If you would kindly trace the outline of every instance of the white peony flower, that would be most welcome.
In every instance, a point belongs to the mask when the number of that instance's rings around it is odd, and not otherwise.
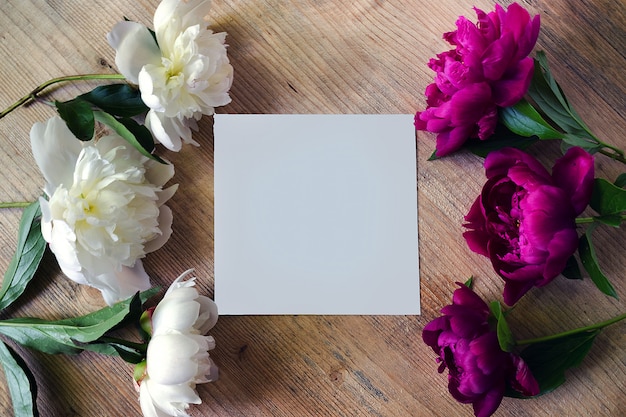
[[[183,141],[198,145],[192,138],[191,130],[197,128],[196,123],[204,114],[213,115],[215,107],[226,105],[231,101],[228,93],[233,79],[233,69],[227,56],[225,41],[226,33],[214,33],[208,29],[205,19],[211,5],[210,0],[163,0],[157,8],[154,17],[154,32],[156,40],[147,28],[139,23],[126,21],[117,23],[107,37],[110,44],[116,51],[116,63],[120,72],[131,82],[138,84],[143,101],[150,109],[146,117],[146,124],[157,140],[169,149],[179,151]]]
[[[109,305],[151,287],[149,279],[139,259],[162,246],[171,236],[172,212],[164,203],[175,193],[176,185],[163,190],[162,186],[174,175],[174,166],[161,164],[142,155],[119,136],[113,135],[82,143],[76,139],[59,117],[54,117],[43,123],[34,123],[30,133],[33,155],[46,181],[44,190],[49,199],[40,198],[42,214],[42,232],[65,275],[76,282],[98,288]]]
[[[195,287],[195,277],[183,282],[184,277],[189,274],[190,269],[176,279],[152,313],[152,336],[148,345],[145,369],[139,380],[140,406],[145,417],[188,416],[186,412],[190,404],[198,404],[202,402],[195,389],[196,384],[214,381],[217,377],[217,369],[207,352],[215,347],[215,342],[212,336],[204,336],[216,323],[218,317],[216,304],[207,297],[199,295]]]

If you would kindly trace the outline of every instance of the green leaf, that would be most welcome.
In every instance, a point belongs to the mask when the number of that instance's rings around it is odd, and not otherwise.
[[[23,213],[20,222],[18,234],[18,239],[16,251],[12,259],[4,276],[0,290],[0,310],[4,309],[18,298],[24,291],[27,285],[33,277],[43,256],[46,247],[46,243],[41,234],[40,220],[41,214],[39,200],[28,206]]]
[[[495,133],[486,140],[482,140],[474,138],[468,140],[463,147],[475,154],[482,157],[486,157],[490,152],[507,147],[512,147],[523,150],[539,140],[538,137],[527,137],[519,135],[511,131],[502,123],[497,123]]]
[[[148,111],[148,107],[144,104],[139,90],[127,84],[111,84],[97,87],[89,92],[77,97],[92,104],[106,112],[112,115],[124,117],[132,117]]]
[[[557,339],[531,344],[520,353],[521,358],[525,361],[531,372],[539,384],[540,390],[540,395],[545,394],[557,388],[565,382],[565,371],[573,367],[578,367],[589,351],[596,337],[602,329],[593,330],[564,336]],[[525,398],[522,394],[511,389],[508,389],[505,395],[510,397]]]
[[[499,116],[500,120],[508,129],[517,134],[526,137],[536,136],[541,139],[562,139],[564,135],[560,132],[554,129],[532,106],[528,101],[523,99],[513,106],[501,108],[499,112]]]
[[[602,146],[597,144],[596,142],[592,140],[587,137],[583,137],[571,134],[567,134],[562,138],[562,142],[561,146],[563,154],[570,148],[575,146],[580,147],[592,154],[597,152],[602,149]]]
[[[566,264],[565,268],[562,272],[562,274],[565,278],[570,279],[582,280],[583,278],[582,274],[579,267],[578,263],[575,257],[572,255],[568,260]]]
[[[472,276],[466,281],[465,281],[464,285],[470,289],[474,288],[473,287],[473,276]]]
[[[55,105],[60,116],[66,123],[70,131],[81,141],[88,141],[92,139],[94,135],[95,129],[94,113],[91,104],[79,98],[74,99],[66,102],[55,101]]]
[[[82,349],[74,342],[83,343],[88,343],[96,340],[104,335],[108,331],[113,329],[130,318],[139,319],[141,302],[139,294],[126,300],[83,316],[55,321],[48,321],[37,318],[23,318],[9,319],[0,321],[0,333],[11,338],[20,344],[50,354],[64,353],[69,354],[79,353]]]
[[[119,339],[113,340],[107,340],[108,338],[104,337],[94,342],[86,343],[76,343],[85,350],[91,351],[112,356],[118,356],[128,363],[135,364],[142,362],[146,357],[146,350],[147,346]]]
[[[138,124],[131,119],[118,119],[107,113],[100,111],[95,111],[94,116],[97,121],[106,125],[113,129],[117,134],[123,138],[143,155],[164,164],[167,163],[159,157],[151,153],[154,149],[154,141],[152,135],[146,127]]]
[[[620,188],[622,188],[626,187],[626,173],[623,173],[619,175],[614,183],[614,185]]]
[[[626,189],[617,186],[602,178],[595,178],[590,204],[593,209],[601,215],[606,215],[617,214],[626,211]]]
[[[529,87],[528,94],[537,105],[542,113],[543,113],[565,132],[579,136],[586,136],[588,129],[578,114],[569,103],[560,87],[551,74],[546,55],[542,51],[538,51],[535,63],[533,78]]]
[[[580,237],[578,250],[580,258],[584,268],[587,272],[597,288],[605,294],[613,297],[617,299],[618,297],[616,292],[606,276],[600,270],[598,261],[593,244],[591,239],[591,235],[597,224],[593,224],[588,227],[584,234]]]
[[[39,415],[36,405],[37,388],[34,377],[28,368],[24,360],[11,348],[0,341],[0,363],[4,369],[6,382],[10,393],[14,413],[14,417],[34,417]]]
[[[490,302],[490,309],[492,314],[497,321],[497,326],[496,326],[498,341],[501,349],[505,352],[511,352],[515,346],[515,341],[508,325],[506,321],[504,313],[502,310],[501,304],[497,301]]]
[[[610,215],[598,216],[594,217],[594,220],[601,223],[614,227],[619,228],[623,220],[621,215],[617,214],[612,214],[614,215]]]

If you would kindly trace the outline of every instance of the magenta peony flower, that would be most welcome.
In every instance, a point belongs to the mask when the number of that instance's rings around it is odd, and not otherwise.
[[[533,59],[528,56],[536,43],[540,26],[540,19],[538,15],[531,19],[529,13],[515,2],[505,10],[497,4],[495,11],[488,14],[475,8],[479,23],[475,24],[463,17],[458,17],[456,31],[445,33],[443,38],[456,48],[437,55],[437,59],[431,59],[428,65],[436,74],[434,82],[426,88],[427,110],[415,114],[415,129],[437,133],[436,156],[443,156],[459,149],[468,138],[486,139],[494,133],[497,120],[497,108],[510,106],[518,102],[525,94],[531,82],[534,66]]]
[[[526,364],[519,356],[501,350],[498,342],[496,330],[489,325],[490,311],[486,303],[469,288],[458,282],[459,287],[453,294],[452,304],[444,307],[441,311],[443,316],[436,318],[425,326],[422,333],[423,341],[437,353],[440,373],[447,367],[449,371],[448,380],[448,388],[453,397],[461,403],[472,403],[476,417],[484,417],[492,415],[501,403],[507,385],[527,396],[538,395],[539,386]]]
[[[564,270],[568,258],[576,251],[578,244],[575,219],[585,208],[590,201],[594,178],[594,161],[592,156],[581,148],[573,147],[555,163],[551,175],[537,160],[520,150],[508,148],[490,153],[485,160],[487,182],[465,218],[467,231],[463,234],[471,250],[490,258],[494,269],[505,281],[503,297],[506,304],[513,305],[533,286],[541,287],[547,284]]]

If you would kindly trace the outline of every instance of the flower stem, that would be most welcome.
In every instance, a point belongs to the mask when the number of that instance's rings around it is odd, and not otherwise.
[[[531,339],[526,339],[516,342],[516,345],[526,345],[538,343],[552,340],[580,333],[589,331],[598,330],[620,321],[626,318],[626,313],[625,313],[611,319],[592,325],[571,330],[553,335],[540,337]]]
[[[602,222],[597,221],[596,218],[592,217],[580,217],[575,219],[575,223],[578,224],[588,224],[596,222],[600,223]],[[621,221],[622,222],[626,221],[626,214],[623,214],[619,216],[619,217]]]
[[[603,146],[612,150],[613,151],[608,151],[604,149],[599,150],[598,152],[613,159],[622,163],[626,164],[626,159],[624,155],[624,152],[612,146],[602,143]]]
[[[33,203],[31,202],[0,202],[0,209],[9,208],[23,208],[28,206]]]
[[[125,77],[121,74],[81,74],[77,75],[73,75],[60,77],[51,79],[39,85],[33,90],[0,113],[0,119],[2,118],[17,108],[37,98],[38,94],[50,86],[61,82],[72,81],[87,80],[110,79],[124,79]]]

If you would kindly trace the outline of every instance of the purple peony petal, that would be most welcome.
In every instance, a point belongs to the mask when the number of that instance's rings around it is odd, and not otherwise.
[[[538,187],[531,192],[527,193],[525,197],[520,203],[520,208],[525,214],[520,226],[520,235],[524,235],[529,245],[533,246],[542,250],[547,250],[549,243],[557,232],[564,229],[575,229],[574,219],[575,215],[567,194],[561,189],[557,187],[549,185],[543,185]]]
[[[443,132],[437,135],[436,146],[436,156],[441,157],[445,156],[455,151],[459,150],[468,138],[471,130],[471,127],[459,127],[447,132]]]
[[[528,90],[531,82],[534,70],[534,62],[532,58],[528,57],[520,61],[517,66],[511,68],[498,80],[493,83],[493,93],[494,103],[500,107],[506,107],[514,105],[522,99]]]
[[[515,40],[511,32],[503,35],[500,39],[490,44],[483,53],[481,61],[484,75],[487,80],[494,81],[501,79],[505,72],[509,68],[514,52],[515,54]]]
[[[544,279],[536,283],[537,286],[543,286],[562,273],[566,266],[568,259],[574,254],[578,247],[578,235],[575,229],[563,229],[555,234],[548,248],[549,254],[547,259],[543,277]]]
[[[510,381],[512,388],[526,396],[534,396],[539,394],[540,388],[538,383],[525,362],[518,356],[513,355],[513,363],[515,370],[515,377]]]
[[[494,134],[498,119],[497,107],[495,105],[487,107],[484,112],[482,117],[477,121],[478,131],[477,135],[479,139],[484,140],[488,139]]]
[[[492,415],[497,409],[501,403],[504,395],[505,387],[502,385],[496,385],[488,392],[483,396],[473,403],[473,407],[474,413],[476,417],[488,417]]]
[[[518,281],[509,279],[505,281],[505,286],[503,292],[503,299],[506,305],[511,306],[521,299],[534,285],[534,279],[524,280],[520,280]],[[533,276],[537,274],[533,272],[528,275]]]
[[[487,178],[490,178],[497,175],[506,175],[513,166],[520,165],[524,165],[528,167],[527,172],[532,172],[533,176],[537,176],[546,179],[546,181],[551,181],[551,177],[547,170],[534,158],[521,150],[513,148],[505,148],[489,153],[485,160],[484,165]]]
[[[425,326],[422,332],[422,336],[424,343],[432,348],[437,353],[439,353],[438,344],[439,334],[440,336],[441,332],[449,328],[448,321],[447,317],[438,317],[429,323]]]
[[[568,150],[564,156],[557,160],[552,170],[552,176],[556,184],[564,190],[570,197],[576,215],[580,214],[590,202],[594,179],[594,157],[580,147],[573,147]]]
[[[456,93],[450,100],[451,112],[451,121],[454,126],[474,125],[485,113],[485,110],[491,109],[492,105],[491,92],[490,86],[484,82],[469,85]]]

